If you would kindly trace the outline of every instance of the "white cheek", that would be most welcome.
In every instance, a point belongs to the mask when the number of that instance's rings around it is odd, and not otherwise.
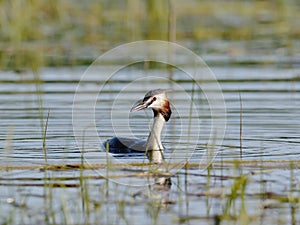
[[[153,108],[155,108],[159,106],[157,103],[158,102],[153,102],[150,106]]]
[[[158,101],[153,102],[150,106],[152,108],[161,108],[162,107],[162,103]]]

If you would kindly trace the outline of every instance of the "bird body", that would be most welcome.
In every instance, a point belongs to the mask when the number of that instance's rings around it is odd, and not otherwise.
[[[139,111],[148,108],[152,108],[154,115],[154,119],[151,131],[147,139],[148,140],[143,140],[134,138],[118,137],[114,137],[110,139],[105,143],[105,147],[109,152],[114,153],[120,154],[135,153],[143,153],[147,155],[151,163],[161,163],[163,159],[164,148],[161,142],[161,133],[165,123],[170,119],[171,113],[170,105],[166,94],[166,90],[162,89],[156,89],[148,92],[142,100],[140,100],[132,107],[131,112]]]

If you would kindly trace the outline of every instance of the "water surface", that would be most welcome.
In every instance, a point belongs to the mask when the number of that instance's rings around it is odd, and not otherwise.
[[[241,159],[246,162],[259,162],[275,160],[279,162],[298,159],[300,152],[300,124],[298,120],[300,113],[300,69],[268,65],[266,66],[217,66],[211,67],[222,88],[227,110],[227,125],[224,140],[216,159],[212,177],[209,184],[206,170],[201,172],[191,169],[188,177],[182,169],[173,177],[171,190],[149,190],[142,187],[133,188],[108,182],[102,178],[101,170],[81,170],[74,165],[81,164],[83,153],[77,145],[74,137],[72,119],[72,109],[74,93],[86,67],[62,68],[43,68],[38,76],[39,82],[35,81],[36,77],[29,72],[20,73],[8,72],[0,72],[0,100],[1,122],[0,132],[1,194],[0,217],[2,221],[13,221],[27,224],[39,222],[59,223],[64,222],[77,223],[101,221],[105,223],[125,224],[127,223],[138,224],[142,218],[148,224],[164,224],[164,221],[188,221],[188,224],[198,224],[199,220],[214,224],[215,215],[222,214],[225,199],[212,197],[205,201],[205,194],[208,186],[210,192],[227,193],[234,181],[234,174],[241,171],[230,164],[226,166],[219,164],[228,160]],[[159,79],[166,70],[158,68],[146,69],[140,66],[131,66],[118,72],[108,83],[96,72],[91,80],[84,83],[86,89],[83,95],[88,103],[90,95],[98,94],[98,98],[95,107],[95,119],[99,137],[104,140],[115,135],[128,135],[128,128],[135,137],[146,138],[151,126],[152,111],[128,114],[132,104],[149,90],[155,88],[171,88],[176,91],[168,94],[173,107],[173,114],[163,133],[163,141],[171,154],[171,149],[179,149],[183,154],[192,146],[196,147],[190,153],[192,163],[196,163],[206,150],[206,146],[211,130],[209,105],[201,89],[197,88],[181,71],[175,69],[164,77],[173,76],[173,83]],[[299,196],[299,170],[286,170],[291,165],[285,164],[281,168],[255,173],[260,167],[250,164],[244,164],[243,174],[253,173],[247,189],[248,196],[266,192],[281,195],[294,194]],[[289,203],[265,211],[260,208],[264,199],[260,198],[248,198],[246,208],[249,215],[260,216],[270,222],[278,220],[267,216],[276,212],[287,222],[300,221],[296,213],[290,213]],[[101,163],[98,157],[98,152],[85,149],[88,163]],[[120,163],[139,163],[146,159],[139,157],[123,157],[118,159]],[[49,170],[45,171],[37,166],[42,166],[46,163],[53,165],[69,165],[69,168]],[[199,111],[191,116],[191,106],[187,104],[187,96],[194,94],[197,103],[193,107]],[[149,77],[150,82],[144,80],[131,83],[137,76]],[[46,136],[43,130],[49,113]],[[126,178],[119,178],[119,183],[127,183]],[[43,136],[45,138],[46,154],[43,150]],[[188,130],[186,124],[191,121],[193,125]],[[133,178],[129,182],[138,182],[139,178]],[[239,138],[242,124],[242,140]],[[98,89],[105,83],[103,91]],[[236,208],[242,203],[238,200]],[[98,68],[103,72],[106,68]],[[266,185],[261,185],[262,179]]]

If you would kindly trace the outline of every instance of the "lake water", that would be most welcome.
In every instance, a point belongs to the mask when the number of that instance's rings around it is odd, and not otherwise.
[[[246,174],[248,179],[245,206],[241,199],[236,200],[232,215],[240,214],[239,207],[244,206],[252,224],[269,223],[297,224],[300,220],[298,206],[279,200],[284,196],[295,196],[299,199],[300,182],[297,161],[292,170],[290,160],[298,160],[300,153],[300,68],[274,65],[242,66],[210,66],[220,85],[226,106],[226,129],[222,144],[217,146],[218,151],[209,176],[206,167],[196,170],[194,166],[187,170],[178,168],[172,178],[172,185],[170,189],[159,188],[153,189],[146,186],[133,187],[132,184],[141,184],[147,180],[134,176],[140,171],[132,167],[108,170],[100,165],[105,165],[106,159],[98,151],[101,142],[115,135],[146,138],[151,126],[152,111],[148,111],[129,114],[130,109],[134,102],[143,97],[148,90],[156,88],[170,88],[174,91],[168,92],[173,109],[173,113],[163,132],[163,141],[167,148],[166,157],[172,155],[171,149],[178,149],[177,158],[189,159],[191,164],[196,164],[206,151],[208,140],[211,136],[211,108],[204,92],[180,70],[161,68],[147,68],[143,65],[133,65],[119,71],[107,82],[100,74],[106,71],[106,66],[97,68],[89,80],[82,83],[83,90],[80,94],[83,108],[92,104],[89,100],[95,98],[95,125],[99,138],[83,134],[75,138],[73,128],[75,123],[79,126],[85,126],[85,119],[91,115],[79,112],[81,119],[78,123],[72,119],[74,95],[79,81],[87,68],[83,67],[41,68],[38,78],[29,72],[16,73],[12,72],[0,72],[0,108],[1,114],[0,141],[0,190],[0,222],[11,224],[64,223],[139,224],[142,220],[147,224],[214,224],[226,207],[226,197],[239,174]],[[144,163],[143,157],[113,157],[117,163]],[[79,169],[82,160],[91,165],[98,165],[97,169]],[[49,165],[59,165],[66,167],[44,170],[41,166],[46,163],[45,154]],[[225,219],[225,224],[240,224],[234,217]],[[108,172],[115,177],[109,182],[101,176]],[[243,161],[242,169],[231,161],[240,159]],[[77,138],[85,140],[84,147],[78,145]],[[43,151],[43,139],[45,135],[45,142],[46,151]],[[267,193],[278,197],[268,199]],[[133,174],[132,178],[119,176]],[[240,140],[241,125],[242,123],[242,139]],[[47,117],[48,125],[44,134]],[[171,76],[172,82],[167,81]]]

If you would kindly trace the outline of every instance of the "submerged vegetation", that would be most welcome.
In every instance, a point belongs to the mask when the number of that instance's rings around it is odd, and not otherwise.
[[[153,39],[175,41],[186,45],[202,53],[224,53],[236,56],[240,55],[244,51],[256,51],[263,50],[263,54],[281,54],[292,55],[298,53],[299,45],[296,40],[300,37],[299,15],[300,5],[297,0],[257,1],[241,1],[237,0],[223,1],[168,0],[164,1],[156,0],[130,0],[124,1],[94,0],[86,2],[78,1],[63,1],[55,0],[50,2],[45,0],[15,0],[11,1],[3,0],[0,4],[1,17],[0,24],[1,29],[0,38],[0,65],[2,69],[10,69],[19,70],[25,67],[36,69],[42,66],[89,64],[96,57],[105,51],[120,44],[138,40]],[[247,41],[241,48],[230,44],[222,44],[216,40],[239,41]],[[194,44],[189,46],[192,39]],[[209,43],[212,39],[215,43]]]
[[[296,224],[299,220],[300,188],[295,182],[295,166],[299,161],[288,162],[268,161],[261,162],[247,161],[240,163],[236,161],[214,162],[206,172],[198,173],[193,172],[200,165],[196,164],[187,164],[187,172],[182,171],[175,175],[171,176],[173,186],[159,186],[139,187],[125,186],[116,182],[108,182],[106,178],[112,178],[116,181],[129,177],[135,177],[141,179],[152,175],[138,169],[142,164],[126,164],[115,165],[115,169],[120,171],[127,167],[134,173],[111,177],[104,177],[100,175],[94,175],[96,170],[103,169],[107,165],[99,165],[87,166],[82,164],[42,166],[32,166],[0,167],[0,171],[15,172],[24,172],[31,170],[36,175],[10,179],[9,177],[0,179],[0,184],[18,190],[11,198],[5,200],[11,206],[9,210],[5,206],[6,214],[0,214],[2,224],[28,224],[42,222],[48,224],[93,224],[97,223],[106,224],[139,224],[141,220],[151,221],[148,224],[168,224],[172,223],[185,224],[257,224],[265,223],[286,224]],[[264,177],[275,174],[278,167],[287,171],[283,177],[287,180],[283,185]],[[273,185],[279,185],[286,190],[279,192],[272,188]],[[34,202],[45,201],[42,208],[35,208]],[[278,211],[278,215],[269,216],[269,209]],[[51,176],[45,178],[42,171],[47,171]],[[230,172],[234,166],[234,174]],[[18,195],[25,197],[23,201]],[[29,190],[34,187],[35,192]]]

